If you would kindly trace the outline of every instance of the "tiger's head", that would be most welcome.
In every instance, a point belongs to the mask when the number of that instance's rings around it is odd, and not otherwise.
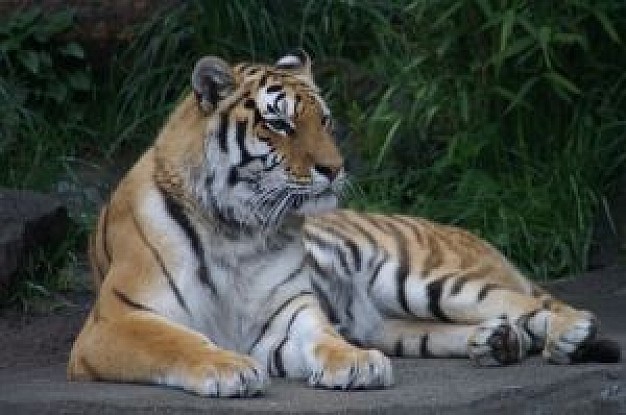
[[[300,50],[282,57],[274,65],[240,64],[231,66],[217,57],[205,57],[196,62],[191,81],[198,108],[207,118],[204,149],[206,177],[199,181],[198,194],[204,205],[212,210],[223,221],[246,227],[272,227],[281,223],[285,217],[323,212],[336,207],[339,191],[344,180],[343,161],[333,136],[330,112],[313,80],[310,59],[306,53]]]

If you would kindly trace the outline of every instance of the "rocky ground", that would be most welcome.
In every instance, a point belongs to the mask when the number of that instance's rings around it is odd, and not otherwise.
[[[68,383],[64,377],[65,364],[72,341],[89,307],[90,295],[84,292],[68,296],[66,305],[55,311],[25,315],[18,311],[0,310],[0,414],[33,414],[86,413],[90,414],[215,413],[395,413],[445,414],[449,413],[514,414],[626,414],[626,375],[622,364],[586,364],[571,366],[546,365],[539,357],[529,359],[521,364],[502,368],[477,368],[465,360],[443,359],[394,359],[395,386],[387,390],[360,392],[341,392],[310,389],[300,382],[275,379],[264,397],[249,399],[209,399],[197,397],[181,391],[145,385],[123,385],[100,383]],[[576,279],[551,284],[550,289],[570,302],[596,311],[602,322],[602,335],[617,340],[624,349],[626,339],[626,268],[612,267],[590,273]]]

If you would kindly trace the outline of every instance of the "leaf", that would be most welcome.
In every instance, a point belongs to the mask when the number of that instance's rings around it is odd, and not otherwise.
[[[74,11],[70,9],[71,10],[64,10],[50,15],[45,26],[46,31],[52,35],[61,33],[71,28],[74,22]]]
[[[88,91],[91,87],[91,81],[89,77],[86,72],[82,71],[76,71],[78,72],[71,73],[68,77],[69,84],[72,89],[80,91]]]
[[[488,65],[496,65],[500,66],[506,60],[521,53],[535,44],[532,38],[528,36],[526,36],[515,40],[508,44],[508,46],[505,50],[500,53],[496,54],[489,58],[487,62]]]
[[[618,34],[613,25],[604,12],[598,9],[594,9],[594,14],[602,26],[604,30],[611,39],[616,43],[621,44],[622,42]]]
[[[542,26],[539,30],[538,35],[538,39],[544,55],[544,60],[547,68],[551,68],[551,61],[548,48],[549,43],[551,39],[551,28],[547,26]]]
[[[469,100],[467,90],[466,88],[461,87],[459,92],[460,92],[459,102],[460,104],[460,110],[462,119],[465,123],[469,123],[470,119],[469,110]]]
[[[40,65],[40,61],[37,52],[31,50],[23,51],[17,55],[17,58],[20,62],[30,73],[35,75],[39,74]]]
[[[579,34],[571,33],[555,33],[552,38],[554,43],[569,45],[577,44],[585,51],[589,51],[589,44],[587,38]]]
[[[476,0],[476,4],[478,5],[486,19],[486,20],[490,20],[490,19],[493,15],[493,9],[492,9],[489,1],[487,0]]]
[[[438,28],[438,27],[443,25],[444,21],[445,22],[464,5],[464,2],[460,1],[456,1],[458,2],[453,2],[453,5],[447,10],[440,15],[440,16],[432,25],[433,28]]]
[[[68,95],[68,89],[66,85],[60,82],[52,82],[48,84],[46,92],[46,96],[54,100],[57,104],[61,104],[65,100]]]
[[[557,85],[570,92],[579,96],[581,93],[580,89],[573,83],[562,75],[556,72],[552,71],[544,74],[544,77],[550,81],[555,85]]]
[[[513,25],[516,18],[514,9],[508,9],[504,15],[502,22],[502,26],[500,36],[500,52],[502,52],[506,49],[509,37],[512,31]]]
[[[73,57],[79,59],[85,59],[85,54],[83,48],[79,44],[75,42],[71,42],[59,48],[59,52],[63,55]]]
[[[0,43],[0,51],[5,52],[3,53],[10,52],[21,49],[21,43],[19,38],[14,36],[6,39],[1,42]]]
[[[524,98],[530,90],[537,82],[539,79],[539,77],[532,77],[525,82],[511,101],[507,108],[505,109],[504,114],[506,114],[510,111],[516,107],[521,104],[528,108],[532,108],[529,104],[524,101]]]
[[[402,123],[402,119],[400,118],[395,121],[395,122],[387,132],[385,140],[379,152],[377,159],[375,163],[375,168],[378,169],[382,164],[383,159],[387,152],[389,148],[398,129]]]
[[[50,69],[53,65],[52,57],[50,55],[47,51],[41,51],[37,53],[40,59],[41,66],[45,69]]]
[[[8,25],[10,30],[15,30],[19,32],[24,32],[29,26],[34,25],[36,21],[42,13],[40,7],[35,7],[25,11],[20,11],[13,15],[9,20]]]

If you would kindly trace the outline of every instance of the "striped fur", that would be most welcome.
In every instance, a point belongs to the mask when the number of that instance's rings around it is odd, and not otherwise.
[[[264,390],[269,375],[305,378],[311,386],[352,389],[387,387],[393,382],[388,355],[433,357],[466,356],[480,363],[514,363],[530,352],[541,351],[551,362],[568,363],[592,342],[597,327],[593,316],[555,300],[524,278],[498,251],[468,232],[415,218],[377,215],[335,209],[344,178],[342,160],[331,133],[330,114],[313,81],[307,54],[297,50],[272,65],[240,64],[232,67],[214,56],[200,59],[192,75],[192,93],[175,109],[154,143],[124,178],[100,214],[89,250],[98,297],[72,349],[68,370],[69,379],[165,384],[208,396],[251,396]]]

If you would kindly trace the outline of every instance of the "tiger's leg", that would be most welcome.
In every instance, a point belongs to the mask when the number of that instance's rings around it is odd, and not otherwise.
[[[523,336],[514,330],[505,318],[491,319],[485,324],[453,324],[428,321],[397,319],[384,319],[382,326],[381,335],[374,341],[374,345],[389,355],[397,356],[431,358],[436,357],[472,357],[478,353],[481,355],[480,364],[487,364],[483,358],[487,357],[499,364],[506,364],[516,362],[527,353],[527,345]]]
[[[589,348],[594,344],[597,328],[597,322],[593,314],[572,307],[539,290],[534,290],[529,282],[528,287],[516,286],[504,277],[499,281],[480,278],[464,279],[460,276],[452,275],[426,279],[410,275],[399,279],[400,273],[381,272],[374,284],[370,284],[369,294],[388,316],[405,316],[410,319],[414,317],[452,323],[476,324],[481,327],[469,341],[468,354],[477,361],[482,361],[485,357],[497,355],[496,350],[490,350],[488,346],[507,339],[511,344],[505,348],[513,350],[518,342],[524,346],[520,359],[527,353],[540,351],[548,361],[556,363],[571,363],[579,361],[604,359],[600,356],[588,355]],[[507,336],[503,336],[499,321],[503,317],[510,327]]]
[[[264,389],[266,382],[265,372],[254,360],[246,356],[218,348],[205,336],[146,311],[132,311],[113,319],[98,317],[95,309],[76,341],[71,352],[68,374],[69,380],[103,380],[160,384],[178,387],[201,395],[212,396],[244,396],[255,395]]]
[[[562,302],[552,298],[548,294],[532,295],[509,288],[500,287],[496,284],[489,284],[479,281],[466,284],[463,289],[456,292],[451,288],[453,282],[448,283],[449,290],[444,281],[437,296],[431,295],[429,299],[429,308],[437,310],[440,317],[451,321],[483,323],[496,318],[506,318],[511,324],[513,331],[519,332],[521,342],[527,345],[528,352],[543,350],[542,354],[548,360],[555,363],[570,363],[580,360],[580,351],[595,338],[597,331],[597,322],[593,314],[582,310],[577,310]],[[470,341],[470,356],[480,357],[478,350],[484,350],[481,331],[477,331],[475,336]],[[475,352],[471,352],[472,344],[479,344],[478,348]]]
[[[253,345],[250,354],[259,360],[267,362],[269,372],[274,375],[300,378],[305,377],[311,386],[338,389],[356,389],[385,387],[392,384],[392,371],[389,359],[379,351],[362,349],[351,344],[342,338],[328,322],[313,293],[303,293],[287,300],[270,319],[269,325]]]

